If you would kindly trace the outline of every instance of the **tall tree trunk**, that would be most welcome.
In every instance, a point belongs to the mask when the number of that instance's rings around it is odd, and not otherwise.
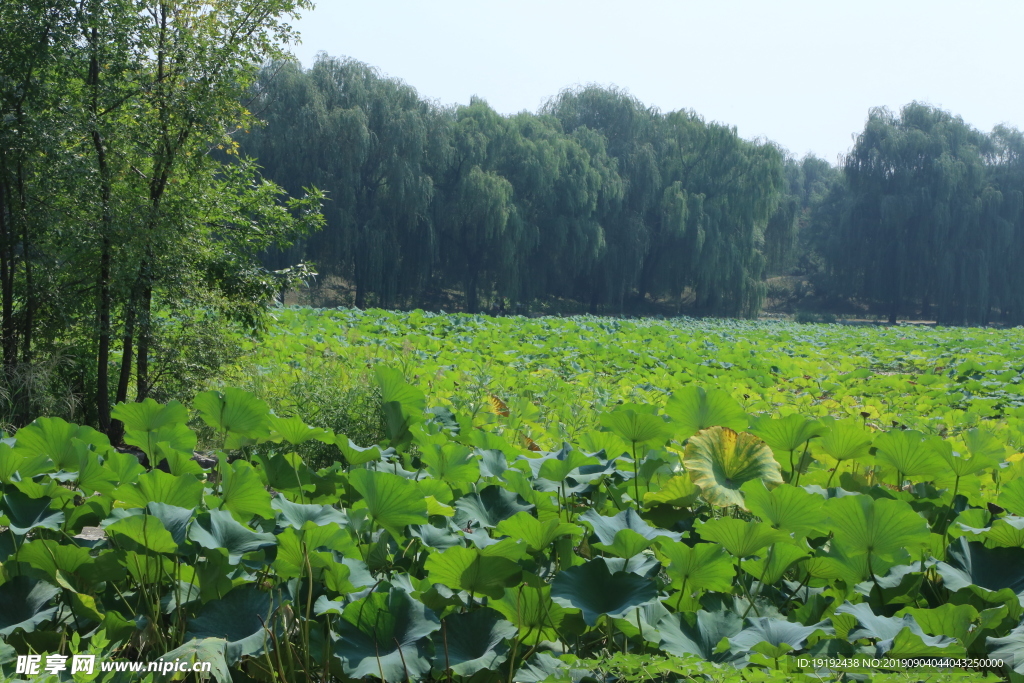
[[[146,399],[151,388],[149,380],[149,353],[151,338],[151,324],[152,286],[147,282],[142,293],[141,302],[139,309],[139,322],[136,367],[136,374],[137,388],[136,401],[140,402]]]
[[[8,217],[6,182],[0,180],[0,284],[2,303],[2,336],[3,362],[5,370],[8,374],[13,370],[17,354],[13,308],[12,247],[13,246],[9,228]]]
[[[107,431],[110,424],[109,384],[108,378],[111,328],[110,321],[110,303],[111,299],[110,286],[111,243],[109,238],[105,236],[102,240],[100,260],[100,271],[98,283],[99,298],[98,303],[98,322],[99,342],[97,356],[97,405],[98,419],[101,431]]]
[[[22,363],[29,364],[32,360],[32,347],[35,313],[38,305],[33,276],[32,265],[32,244],[30,240],[29,223],[23,216],[21,221],[22,227],[22,256],[24,263],[25,291],[25,305],[21,337],[22,345]],[[21,207],[25,207],[25,187],[23,170],[19,163],[18,178]],[[10,274],[13,290],[13,279],[14,275],[13,270]]]
[[[99,106],[98,99],[100,74],[98,52],[100,48],[98,30],[94,25],[90,34],[90,46],[89,84],[92,88],[91,114],[93,118],[91,136],[96,155],[100,187],[100,228],[101,240],[100,265],[97,287],[98,294],[97,309],[98,334],[96,404],[98,420],[101,431],[107,432],[110,424],[109,379],[109,364],[111,325],[111,254],[112,214],[111,209],[112,189],[104,139],[98,127]]]
[[[115,395],[115,404],[126,402],[131,375],[133,354],[135,319],[136,315],[135,308],[136,303],[133,298],[127,312],[125,324],[125,330],[122,340],[122,353],[118,383]],[[124,424],[119,420],[112,420],[108,430],[107,435],[111,443],[116,445],[122,443],[124,432]]]

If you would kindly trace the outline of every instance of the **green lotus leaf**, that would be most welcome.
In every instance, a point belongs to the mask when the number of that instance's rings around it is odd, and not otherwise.
[[[6,443],[0,442],[0,483],[7,484],[13,483],[16,473],[21,480],[30,479],[37,474],[50,471],[54,468],[54,464],[45,453],[37,453],[31,452],[27,449],[14,449]]]
[[[976,608],[968,604],[955,604],[945,603],[936,608],[927,609],[923,608],[909,607],[899,611],[896,616],[901,617],[906,614],[912,616],[916,622],[926,634],[934,636],[947,636],[957,638],[962,644],[967,645],[973,640],[972,630],[974,625],[979,619],[980,615]]]
[[[798,537],[825,535],[822,522],[824,500],[821,496],[813,494],[800,487],[784,484],[768,490],[761,480],[751,480],[741,487],[744,495],[745,505],[751,512],[773,527]]]
[[[899,561],[906,560],[905,554],[896,554],[892,560],[871,556],[871,571],[869,572],[868,561],[869,557],[868,553],[847,551],[839,544],[833,544],[826,553],[805,559],[801,567],[812,577],[830,580],[840,579],[851,586],[870,579],[873,573],[877,581],[879,576],[884,576]]]
[[[905,476],[937,476],[945,470],[944,462],[941,456],[942,449],[949,446],[939,438],[925,439],[921,433],[913,430],[892,430],[881,434],[875,438],[874,445],[877,450],[877,461],[900,472]]]
[[[423,392],[407,382],[402,372],[396,369],[380,365],[374,368],[374,374],[381,391],[381,399],[383,403],[395,402],[419,411],[424,411],[426,400]]]
[[[227,651],[227,641],[221,638],[192,639],[179,647],[159,657],[158,661],[181,662],[187,665],[191,665],[201,662],[210,664],[209,674],[218,683],[231,683],[231,677],[226,657]]]
[[[716,426],[705,430],[691,437],[687,443],[683,463],[693,480],[709,503],[723,507],[732,505],[743,506],[743,497],[739,490],[742,485],[751,480],[760,479],[771,485],[783,483],[781,468],[766,444],[749,433],[738,433],[729,428]]]
[[[607,544],[603,543],[596,543],[592,546],[603,552],[609,553],[614,556],[628,559],[633,557],[642,552],[653,544],[653,540],[645,538],[631,529],[622,529],[616,533],[612,543]]]
[[[522,644],[529,646],[536,645],[544,641],[553,641],[558,639],[559,635],[558,629],[566,615],[566,610],[551,598],[552,587],[547,585],[536,586],[521,584],[517,587],[505,589],[503,597],[497,600],[489,601],[488,606],[498,611],[518,629]]]
[[[490,608],[480,608],[467,613],[453,613],[442,620],[440,630],[434,632],[435,666],[440,664],[461,676],[470,676],[482,670],[495,671],[507,658],[509,647],[506,641],[515,637],[517,630],[512,623],[501,618],[500,614]]]
[[[964,442],[968,452],[972,458],[979,458],[990,461],[996,464],[1002,461],[1007,453],[1007,448],[1005,443],[989,430],[978,428],[972,428],[961,433],[960,437]]]
[[[663,542],[658,543],[656,552],[663,562],[667,564],[667,572],[673,581],[673,586],[683,591],[693,592],[699,590],[707,590],[728,593],[732,590],[735,573],[735,565],[723,548],[715,543],[698,543],[692,547],[682,542]]]
[[[334,524],[345,528],[348,524],[346,513],[329,505],[310,505],[293,503],[282,497],[278,496],[271,501],[271,506],[277,513],[276,518],[278,527],[290,526],[297,530],[302,529],[307,522],[319,526]]]
[[[124,486],[136,482],[139,476],[146,472],[146,468],[142,466],[137,457],[129,453],[123,453],[117,450],[113,450],[106,453],[104,457],[103,465],[108,468],[117,476],[117,482],[119,486]]]
[[[202,477],[204,473],[202,466],[193,458],[193,450],[179,450],[174,448],[167,442],[156,442],[155,447],[155,459],[157,463],[166,462],[169,472],[174,476],[192,475],[198,478]]]
[[[402,538],[404,526],[428,523],[427,504],[413,482],[394,474],[368,470],[355,470],[349,474],[349,483],[359,493],[366,504],[368,513],[371,519],[391,533],[392,537]]]
[[[78,466],[80,453],[90,450],[89,446],[96,450],[105,452],[111,450],[109,441],[105,435],[90,427],[70,424],[59,418],[39,418],[16,433],[15,450],[20,450],[33,455],[46,455],[51,459],[58,470],[72,471]]]
[[[448,443],[442,446],[431,444],[421,446],[421,459],[430,474],[435,478],[456,486],[460,484],[476,482],[480,476],[480,468],[474,451],[469,447],[454,443]]]
[[[20,536],[38,528],[59,530],[65,519],[64,511],[50,509],[50,505],[52,501],[50,497],[31,498],[20,491],[12,490],[4,494],[0,506],[0,510],[8,519],[7,525],[12,533]]]
[[[205,423],[219,432],[231,434],[243,439],[269,438],[269,408],[267,404],[250,393],[230,387],[221,392],[211,390],[198,394],[193,401],[193,408],[197,410]]]
[[[558,573],[551,586],[551,597],[554,602],[568,608],[581,610],[585,622],[590,626],[596,625],[598,618],[603,615],[620,618],[639,606],[657,600],[658,592],[654,583],[630,572],[621,571],[612,573],[603,558],[598,558]]]
[[[97,492],[109,497],[118,485],[118,476],[110,469],[104,465],[95,453],[88,452],[80,455],[78,467],[78,485],[82,492],[88,495]]]
[[[187,530],[195,511],[191,509],[174,506],[163,503],[153,503],[146,506],[148,513],[159,520],[170,534],[176,544],[181,545],[186,539]]]
[[[849,554],[866,554],[885,559],[894,557],[898,553],[923,547],[929,542],[929,533],[925,520],[920,516],[904,501],[888,499],[877,500],[865,495],[854,495],[830,499],[825,504],[825,510],[836,541]]]
[[[643,408],[636,406],[623,406],[609,413],[601,414],[600,419],[601,424],[625,442],[634,446],[642,444],[656,446],[662,445],[672,436],[673,430],[670,424],[661,417],[649,412],[642,412]]]
[[[514,673],[514,682],[519,683],[546,683],[553,680],[566,680],[565,675],[568,667],[567,663],[545,652],[539,652],[532,657]]]
[[[990,527],[981,536],[987,547],[996,547],[1019,548],[1024,546],[1024,517],[1012,516],[1006,516],[995,520]]]
[[[221,472],[223,479],[221,489],[222,508],[228,510],[239,521],[246,522],[257,516],[267,519],[273,519],[276,513],[270,504],[270,495],[264,487],[258,473],[251,464],[243,460],[238,460],[228,465],[221,464]]]
[[[538,553],[543,551],[558,538],[568,535],[579,536],[583,530],[577,525],[562,522],[557,518],[541,522],[529,512],[518,512],[513,516],[498,523],[496,528],[497,532],[525,542],[530,552]]]
[[[60,593],[60,589],[44,581],[39,581],[23,575],[19,575],[10,578],[0,586],[0,636],[10,636],[17,628],[31,633],[56,616],[57,607],[51,604],[54,598]]]
[[[719,647],[724,639],[731,639],[742,631],[742,618],[730,611],[709,612],[701,610],[696,612],[676,613],[669,614],[659,621],[657,627],[661,636],[659,647],[662,651],[678,656],[695,655],[707,661],[718,663],[728,662],[738,667],[742,667],[746,660],[745,654],[738,654],[730,648]]]
[[[123,422],[126,430],[148,432],[157,430],[170,425],[188,423],[189,417],[186,409],[180,402],[172,400],[163,406],[150,397],[141,402],[119,403],[111,410],[111,417]]]
[[[186,638],[206,639],[211,638],[226,640],[225,659],[229,665],[234,665],[244,656],[254,656],[264,653],[265,645],[273,642],[267,628],[283,631],[278,620],[272,618],[279,603],[277,596],[271,592],[263,591],[253,584],[246,584],[232,589],[222,598],[206,602],[195,617],[189,620]],[[284,633],[277,633],[279,640]]]
[[[422,391],[406,382],[404,375],[398,370],[378,365],[374,370],[374,374],[381,391],[382,408],[385,418],[385,431],[391,446],[400,448],[412,440],[410,428],[424,419],[425,396]]]
[[[1024,623],[1016,627],[1007,635],[1003,637],[987,637],[986,641],[987,649],[987,657],[1003,660],[1017,674],[1024,675]]]
[[[778,582],[789,568],[796,562],[808,556],[809,552],[805,549],[789,543],[776,543],[770,547],[762,558],[743,560],[741,564],[743,570],[765,585],[772,585]]]
[[[630,638],[637,638],[656,646],[660,639],[660,634],[656,627],[657,623],[670,612],[663,602],[657,601],[640,607],[633,610],[622,618],[614,621],[615,628]]]
[[[598,453],[603,451],[608,458],[614,458],[630,453],[630,446],[614,433],[610,431],[595,431],[584,433],[577,441],[577,446],[587,453]]]
[[[592,508],[578,518],[580,522],[586,522],[591,528],[602,544],[613,545],[617,536],[622,530],[631,530],[644,539],[651,541],[661,538],[677,541],[681,539],[681,534],[652,526],[638,515],[634,508],[628,508],[611,517],[601,516],[596,510]]]
[[[1024,593],[1024,548],[988,548],[980,542],[971,542],[964,536],[950,543],[947,548],[945,561],[936,563],[935,569],[943,579],[944,587],[953,592],[966,588],[976,587],[991,591],[999,591],[1008,587],[1017,595]]]
[[[281,418],[275,415],[269,415],[269,424],[271,431],[269,440],[278,442],[282,440],[294,445],[300,445],[312,440],[315,440],[330,444],[335,442],[333,433],[329,430],[307,425],[298,417]]]
[[[229,564],[237,564],[245,553],[267,547],[276,545],[277,541],[273,534],[255,532],[236,521],[229,512],[222,510],[212,510],[198,516],[189,528],[188,537],[206,549],[223,549],[227,551]]]
[[[359,446],[343,435],[337,435],[335,443],[344,456],[347,463],[352,466],[362,465],[380,459],[382,456],[383,452],[380,446],[374,445],[364,448]]]
[[[1024,516],[1024,476],[1010,481],[1003,485],[997,499],[997,504],[1015,515]]]
[[[661,504],[671,505],[675,507],[690,507],[700,495],[700,491],[689,476],[682,475],[672,477],[659,487],[657,491],[648,492],[643,495],[643,502],[645,506]]]
[[[439,583],[454,590],[460,590],[497,599],[502,597],[507,586],[518,583],[522,570],[518,564],[504,557],[484,555],[479,549],[454,546],[442,552],[433,554],[428,557],[425,564],[428,580],[434,583]]]
[[[121,486],[114,492],[115,498],[122,507],[144,507],[153,502],[164,503],[183,508],[196,508],[201,504],[204,485],[193,475],[175,476],[159,470],[152,470],[139,476],[135,483]]]
[[[818,420],[809,419],[797,414],[791,414],[777,419],[767,415],[754,417],[751,421],[749,431],[761,439],[775,452],[792,452],[802,447],[806,442],[822,433],[823,427]]]
[[[740,558],[748,557],[757,553],[762,549],[777,542],[790,540],[786,534],[773,528],[766,523],[725,517],[709,520],[700,524],[695,528],[703,540],[719,544],[735,557]]]
[[[541,465],[534,472],[536,477],[554,482],[562,482],[581,467],[600,465],[599,458],[584,453],[571,447],[566,443],[566,447],[546,457],[532,460],[531,467],[538,459]]]
[[[491,485],[486,487],[479,492],[465,496],[456,501],[456,509],[455,522],[463,526],[474,522],[488,528],[494,528],[502,521],[508,519],[517,513],[532,510],[535,506],[526,502],[521,496],[514,491],[507,490],[497,485]]]
[[[272,566],[279,577],[286,579],[301,577],[305,579],[311,572],[314,582],[322,584],[335,593],[348,593],[357,590],[349,580],[351,569],[342,562],[338,562],[335,555],[330,552],[323,552],[317,549],[335,545],[340,537],[351,547],[354,545],[344,532],[336,528],[329,530],[338,535],[333,538],[317,538],[321,531],[327,531],[327,527],[318,527],[309,523],[309,536],[289,527],[276,536],[277,542],[276,556]]]
[[[918,654],[924,655],[931,654],[930,648],[943,649],[952,644],[956,643],[955,639],[945,636],[930,636],[923,631],[911,614],[905,614],[900,617],[887,617],[875,614],[867,603],[853,605],[848,602],[836,608],[836,615],[849,614],[856,618],[857,626],[849,631],[847,638],[851,641],[862,639],[876,640],[876,654],[880,655],[892,651],[898,638],[906,643],[908,635],[913,635],[920,639]]]
[[[832,627],[816,624],[804,625],[777,618],[762,617],[749,620],[747,626],[739,633],[729,638],[731,649],[736,652],[754,650],[773,658],[779,658],[791,651],[803,650],[808,637],[819,631],[827,634],[832,631]]]
[[[312,472],[300,455],[294,452],[286,453],[257,453],[256,458],[259,463],[257,471],[263,484],[278,492],[286,494],[291,498],[310,498],[317,487],[318,475]]]
[[[18,560],[27,563],[43,572],[56,583],[58,572],[67,575],[75,574],[81,566],[94,562],[88,548],[61,544],[56,541],[47,539],[36,539],[20,547],[18,554]]]
[[[417,680],[430,672],[431,664],[429,636],[440,628],[440,622],[431,610],[399,588],[392,587],[387,593],[373,593],[346,606],[338,630],[338,639],[334,647],[333,654],[341,660],[345,674],[350,677],[380,676],[386,683],[397,683],[411,678]]]
[[[105,528],[107,535],[117,542],[119,546],[132,550],[148,549],[158,553],[175,553],[178,546],[171,534],[164,526],[159,518],[149,515],[135,515],[121,519]]]
[[[688,386],[673,394],[669,399],[665,407],[665,412],[672,420],[676,438],[681,441],[711,427],[723,427],[738,432],[746,429],[748,425],[748,417],[741,405],[724,390],[715,388],[705,390],[703,387]]]
[[[859,422],[851,419],[838,420],[830,417],[821,418],[820,424],[822,429],[818,443],[822,450],[834,459],[841,461],[860,459],[869,457],[872,439]]]
[[[197,445],[197,438],[195,433],[184,424],[169,424],[156,429],[147,431],[137,430],[127,430],[124,439],[126,443],[139,447],[152,458],[159,455],[156,450],[157,444],[162,443],[168,444],[169,449],[186,453],[190,458]],[[159,463],[159,457],[154,461]]]
[[[476,448],[475,451],[480,457],[480,461],[479,465],[482,477],[495,477],[500,478],[508,468],[508,457],[501,450]]]

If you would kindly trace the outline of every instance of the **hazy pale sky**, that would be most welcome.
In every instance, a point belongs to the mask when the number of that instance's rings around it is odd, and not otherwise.
[[[985,132],[1001,122],[1024,129],[1024,37],[1024,0],[814,0],[638,0],[614,2],[603,0],[322,0],[296,24],[304,41],[292,51],[309,67],[319,51],[361,60],[415,87],[423,97],[446,103],[467,103],[473,94],[484,98],[499,112],[533,111],[564,88],[580,84],[616,85],[663,111],[691,108],[709,120],[734,125],[742,137],[772,139],[798,157],[810,151],[834,163],[848,150],[873,106],[897,108],[916,99],[946,109]]]

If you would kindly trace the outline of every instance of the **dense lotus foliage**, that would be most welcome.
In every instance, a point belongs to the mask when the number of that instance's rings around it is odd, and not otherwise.
[[[277,327],[225,375],[229,385],[202,393],[190,405],[149,401],[115,407],[133,451],[113,448],[102,433],[43,417],[0,442],[0,668],[11,677],[16,654],[88,652],[126,660],[203,659],[218,681],[459,681],[838,680],[842,674],[798,665],[800,656],[996,656],[1003,668],[966,674],[973,680],[1019,678],[1024,671],[1024,466],[1021,462],[1021,331],[888,329],[693,320],[535,319],[301,309],[278,311]],[[327,368],[342,382],[365,376],[379,394],[383,438],[374,445],[302,419],[288,387]],[[928,680],[964,680],[959,672],[921,673]],[[302,455],[314,447],[333,461],[315,465]],[[904,680],[905,671],[872,675]]]

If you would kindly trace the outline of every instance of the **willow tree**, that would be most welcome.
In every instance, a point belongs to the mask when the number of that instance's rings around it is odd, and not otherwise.
[[[663,177],[677,195],[676,204],[687,203],[688,211],[677,211],[675,221],[669,222],[661,232],[663,243],[658,247],[659,260],[653,263],[651,281],[674,286],[687,285],[693,288],[698,309],[712,315],[754,315],[759,308],[763,297],[763,279],[766,263],[765,251],[772,251],[774,242],[781,242],[778,251],[788,249],[792,216],[773,226],[770,219],[775,216],[784,191],[783,160],[781,152],[772,144],[741,140],[734,128],[704,121],[693,112],[676,112],[666,116],[663,123]]]
[[[510,292],[516,289],[518,261],[524,251],[524,224],[516,211],[513,186],[501,173],[499,163],[512,141],[507,121],[482,100],[474,98],[468,106],[461,106],[449,111],[451,143],[447,162],[437,178],[437,199],[433,208],[434,224],[443,247],[439,254],[442,282],[462,287],[467,312],[477,312],[481,304],[480,294],[490,295],[495,291]]]
[[[605,247],[604,232],[599,222],[599,206],[604,196],[620,192],[612,162],[605,151],[602,137],[585,128],[578,129],[571,135],[564,134],[559,121],[550,115],[537,115],[524,112],[509,118],[506,137],[497,162],[498,171],[513,185],[514,219],[519,222],[520,245],[515,272],[516,290],[497,294],[530,300],[551,297],[574,297],[576,279],[602,257]]]
[[[303,253],[314,255],[322,273],[344,276],[354,284],[356,305],[363,306],[372,299],[379,305],[394,305],[403,298],[416,296],[429,276],[437,246],[428,212],[434,190],[429,156],[433,142],[428,137],[437,116],[430,104],[420,99],[415,90],[397,79],[386,78],[364,63],[321,55],[308,71],[291,61],[266,66],[255,90],[255,106],[268,125],[242,140],[244,150],[260,159],[268,176],[282,182],[288,190],[312,184],[327,192],[326,227],[303,247]]]
[[[981,227],[988,235],[992,252],[989,270],[990,277],[989,286],[994,307],[999,309],[1004,322],[1019,325],[1024,323],[1024,271],[1019,267],[1024,260],[1024,132],[1004,126],[997,126],[990,136],[991,145],[986,155],[987,184],[981,198]]]
[[[630,295],[637,290],[650,247],[652,219],[659,212],[662,195],[662,183],[655,144],[658,113],[622,90],[589,86],[562,92],[543,107],[542,112],[551,114],[560,120],[566,132],[572,133],[584,127],[597,132],[605,138],[607,154],[614,159],[622,190],[620,199],[617,192],[601,205],[598,220],[603,229],[606,248],[601,257],[588,268],[584,276],[591,312],[596,313],[602,304],[622,312]]]
[[[849,190],[849,211],[842,225],[844,250],[837,260],[837,267],[850,280],[853,293],[884,302],[890,322],[919,310],[926,316],[934,304],[939,322],[953,323],[978,322],[986,318],[991,304],[988,287],[992,247],[980,230],[980,198],[986,176],[982,154],[987,144],[986,137],[949,113],[913,102],[897,115],[885,109],[874,109],[843,167]]]

